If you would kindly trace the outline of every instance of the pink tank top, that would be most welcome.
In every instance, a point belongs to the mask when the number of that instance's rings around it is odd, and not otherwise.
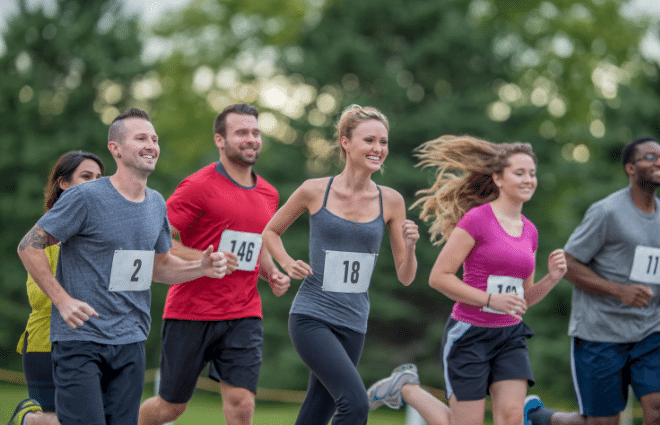
[[[531,275],[535,267],[535,254],[538,244],[538,232],[533,223],[523,216],[523,231],[519,237],[510,236],[501,226],[494,215],[490,202],[467,211],[457,225],[469,233],[475,241],[475,245],[463,262],[463,281],[470,286],[490,293],[515,292],[523,297],[522,282]],[[521,321],[517,318],[478,306],[456,302],[453,308],[451,317],[457,320],[484,327],[499,327],[515,325]]]

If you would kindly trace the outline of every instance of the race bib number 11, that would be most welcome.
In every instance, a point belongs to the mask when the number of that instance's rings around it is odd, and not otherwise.
[[[636,248],[629,278],[632,281],[650,284],[660,284],[660,248],[647,247],[638,245]]]
[[[148,290],[151,284],[155,251],[141,250],[116,250],[113,259],[109,286],[108,290],[112,292],[121,291],[139,291]]]
[[[229,251],[237,255],[238,259],[238,270],[250,271],[254,271],[259,256],[262,243],[261,235],[253,233],[243,232],[226,229],[222,233],[218,251]]]

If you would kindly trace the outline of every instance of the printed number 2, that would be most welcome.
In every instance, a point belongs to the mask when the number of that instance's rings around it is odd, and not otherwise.
[[[253,256],[254,252],[254,243],[252,242],[247,243],[243,241],[238,248],[238,251],[236,251],[236,245],[237,241],[232,239],[231,244],[232,246],[230,251],[236,254],[240,261],[250,262]]]
[[[348,283],[349,272],[349,268],[352,269],[350,276],[350,282],[354,284],[358,282],[359,278],[359,273],[360,265],[359,261],[354,261],[352,264],[348,261],[344,261],[343,263],[345,267],[344,278],[344,283]]]
[[[137,275],[141,267],[142,263],[143,262],[139,259],[136,259],[134,262],[134,266],[136,266],[135,272],[133,274],[131,278],[131,282],[138,282],[138,277]]]
[[[504,285],[499,284],[501,285],[497,285],[499,292],[500,293],[504,292],[509,293],[514,292],[512,293],[517,293],[516,287],[515,286],[507,285],[505,288]]]
[[[649,256],[649,262],[646,273],[655,275],[657,271],[658,266],[659,258],[658,256]],[[653,269],[652,269],[652,265],[653,265]],[[651,272],[651,268],[652,270],[652,274]]]

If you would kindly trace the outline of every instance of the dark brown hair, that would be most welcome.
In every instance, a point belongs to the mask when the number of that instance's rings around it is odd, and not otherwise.
[[[103,175],[105,171],[104,165],[100,158],[91,153],[80,151],[71,151],[62,155],[58,160],[52,169],[48,178],[44,191],[44,210],[47,211],[51,209],[63,192],[60,183],[65,182],[70,182],[76,169],[86,158],[95,161],[99,166]]]
[[[258,112],[256,108],[249,104],[241,103],[239,104],[233,104],[228,106],[221,112],[217,116],[214,121],[213,130],[215,134],[220,134],[224,138],[226,138],[226,117],[231,113],[242,115],[252,115],[258,119]]]

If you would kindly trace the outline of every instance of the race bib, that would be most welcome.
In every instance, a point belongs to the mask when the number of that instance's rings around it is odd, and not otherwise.
[[[116,250],[113,257],[109,286],[108,290],[112,292],[123,291],[141,291],[148,290],[151,284],[155,251],[151,250]]]
[[[322,289],[329,292],[354,293],[360,293],[367,292],[373,271],[377,254],[336,251],[325,250],[325,256],[324,275]]]
[[[255,270],[256,265],[259,255],[262,243],[261,235],[253,233],[243,232],[226,229],[222,233],[218,251],[229,251],[237,255],[238,259],[238,270],[251,271]]]
[[[523,279],[506,276],[500,276],[490,275],[487,280],[487,292],[490,294],[514,293],[523,298],[524,298]],[[498,314],[506,314],[504,313],[484,306],[481,311]]]
[[[660,284],[660,248],[647,247],[638,245],[635,249],[634,257],[629,278],[632,281],[650,284]]]

